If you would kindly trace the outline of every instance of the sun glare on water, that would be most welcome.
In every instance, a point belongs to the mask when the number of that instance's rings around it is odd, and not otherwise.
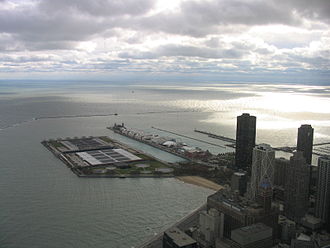
[[[309,123],[313,125],[326,126],[330,125],[330,122],[328,114],[330,114],[330,99],[325,97],[321,97],[314,95],[304,95],[296,93],[282,93],[260,92],[259,91],[258,96],[248,97],[244,97],[226,100],[196,100],[192,99],[188,100],[179,100],[172,103],[177,106],[185,106],[185,108],[211,113],[208,119],[204,120],[205,122],[220,123],[230,125],[234,125],[236,121],[236,116],[244,112],[250,113],[258,117],[258,128],[263,129],[297,128],[303,123]]]

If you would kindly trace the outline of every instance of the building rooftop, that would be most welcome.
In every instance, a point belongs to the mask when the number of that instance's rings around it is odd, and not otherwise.
[[[313,127],[309,124],[302,124],[301,127],[306,128],[310,128]]]
[[[297,238],[297,240],[304,241],[311,241],[311,237],[305,234],[301,233]]]
[[[166,231],[165,230],[165,234],[172,239],[174,243],[175,243],[180,247],[182,247],[190,245],[195,243],[197,242],[185,233],[180,230],[176,227],[173,227]]]
[[[267,239],[271,239],[272,235],[272,228],[264,224],[260,223],[257,223],[252,225],[243,227],[236,229],[231,232],[231,236],[232,240],[242,245],[245,245],[253,243],[258,241]]]
[[[261,205],[253,201],[251,201],[244,197],[242,197],[228,190],[224,189],[220,190],[214,194],[208,197],[208,199],[215,201],[224,206],[231,209],[231,210],[242,213],[257,214],[264,210],[263,209]]]
[[[265,143],[261,144],[260,144],[256,146],[256,149],[260,150],[271,151],[273,150],[271,146],[268,144],[263,144]]]
[[[81,159],[85,161],[89,164],[93,166],[96,165],[101,165],[105,164],[118,163],[134,161],[140,160],[142,159],[129,152],[122,149],[104,149],[102,150],[95,150],[83,152],[80,152],[76,153]]]
[[[253,118],[254,117],[255,119],[255,116],[253,116],[248,113],[242,113],[241,117],[242,116],[247,117],[252,117]]]
[[[68,150],[73,151],[78,151],[87,150],[93,148],[93,149],[97,148],[101,148],[105,147],[112,146],[112,143],[108,142],[107,142],[100,137],[84,137],[80,138],[66,139],[58,142],[62,143],[61,144],[68,148]]]
[[[317,224],[321,222],[321,221],[320,219],[315,217],[315,216],[310,215],[306,215],[305,214],[304,219],[310,223],[315,224]]]
[[[246,176],[246,173],[244,172],[235,172],[234,175],[239,176]]]
[[[272,230],[272,228],[262,223],[257,223],[252,225],[239,228],[234,230],[233,232],[236,232],[241,234],[242,235],[247,235],[256,234],[262,232],[266,230]]]

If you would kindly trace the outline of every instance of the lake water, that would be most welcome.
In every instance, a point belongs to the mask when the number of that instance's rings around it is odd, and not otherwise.
[[[329,88],[325,86],[314,86],[304,87],[291,85],[252,85],[248,86],[240,84],[198,85],[125,85],[89,82],[0,82],[0,247],[131,247],[136,246],[159,232],[201,205],[212,191],[173,179],[90,179],[78,178],[61,162],[39,143],[45,139],[63,137],[108,135],[169,162],[180,161],[177,157],[115,134],[105,127],[124,122],[128,127],[174,137],[194,146],[198,146],[216,153],[233,151],[229,148],[222,148],[156,130],[151,127],[157,127],[221,145],[225,143],[194,132],[195,128],[235,138],[236,116],[244,111],[257,115],[257,143],[267,142],[274,146],[295,145],[297,129],[302,123],[311,123],[315,129],[315,142],[330,141],[330,113]],[[101,115],[114,113],[119,115],[41,119],[34,118],[75,115]]]

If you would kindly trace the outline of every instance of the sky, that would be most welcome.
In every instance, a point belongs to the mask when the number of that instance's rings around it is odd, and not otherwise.
[[[154,0],[4,0],[0,0],[0,77],[4,79],[17,78],[86,78],[90,79],[129,78],[169,79],[173,80],[187,79],[219,81],[223,80],[272,81],[330,84],[330,0]]]

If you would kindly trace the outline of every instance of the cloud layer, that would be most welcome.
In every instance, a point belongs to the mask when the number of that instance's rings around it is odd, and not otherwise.
[[[102,73],[117,72],[168,72],[215,73],[232,72],[245,73],[274,72],[285,73],[294,71],[298,73],[314,72],[329,74],[330,64],[330,1],[326,0],[311,1],[307,0],[271,0],[267,1],[257,0],[166,0],[129,0],[125,1],[115,0],[59,0],[55,1],[49,0],[0,0],[0,74],[5,75],[13,72],[22,73],[67,72],[98,72]]]

